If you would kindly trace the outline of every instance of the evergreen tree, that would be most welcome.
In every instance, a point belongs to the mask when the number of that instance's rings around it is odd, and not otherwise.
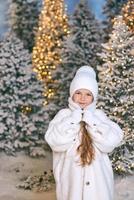
[[[67,42],[67,46],[65,48],[65,52],[64,56],[65,60],[68,60],[68,66],[79,67],[83,65],[91,65],[94,69],[98,63],[98,60],[97,53],[100,52],[100,45],[102,41],[102,31],[100,25],[93,14],[90,10],[88,6],[88,1],[86,0],[80,0],[79,4],[76,7],[71,20],[71,25],[72,23],[71,29],[71,33],[70,37]],[[64,63],[64,58],[63,61]]]
[[[121,10],[123,6],[127,1],[128,0],[106,0],[106,2],[103,9],[103,12],[106,17],[107,18],[103,21],[105,36],[105,40],[108,40],[109,38],[109,34],[111,33],[113,24],[112,21],[113,20],[115,16],[119,15],[121,12]]]
[[[38,17],[40,10],[41,4],[41,0],[9,0],[9,12],[8,10],[9,16],[9,23],[12,30],[16,33],[17,37],[21,39],[25,45],[23,46],[31,51],[33,47],[34,43],[35,33],[37,28],[38,22]]]
[[[40,149],[39,146],[41,147],[44,142],[44,122],[48,117],[44,110],[43,104],[44,98],[42,94],[44,89],[41,83],[37,80],[36,75],[32,70],[31,57],[27,50],[24,50],[23,43],[13,34],[8,34],[5,38],[0,44],[0,149],[2,149],[8,153],[12,153],[22,148],[26,148],[32,156],[32,152],[35,152],[36,148],[33,147],[38,147],[38,151]],[[39,152],[36,153],[39,154]]]
[[[60,63],[61,63],[61,56],[60,51],[61,53],[62,43],[63,37],[67,35],[68,33],[68,21],[64,8],[64,1],[62,0],[48,0],[46,1],[44,0],[42,10],[39,19],[39,24],[38,31],[36,37],[36,41],[35,45],[33,49],[33,61],[34,71],[37,72],[38,76],[39,79],[45,82],[45,86],[46,86],[44,93],[46,100],[46,104],[48,103],[50,98],[55,95],[55,92],[56,82],[53,78],[56,68],[58,68]]]
[[[134,144],[133,145],[134,127],[133,119],[134,113],[134,100],[133,96],[134,90],[134,80],[133,82],[134,72],[133,68],[134,64],[134,35],[128,28],[122,18],[122,16],[118,16],[114,21],[113,30],[110,36],[109,42],[103,44],[103,50],[100,55],[103,61],[104,62],[102,66],[98,67],[99,73],[99,81],[100,93],[98,106],[104,109],[111,118],[111,119],[115,121],[120,125],[124,132],[125,135],[123,144],[115,150],[112,155],[112,159],[114,170],[119,173],[124,173],[131,172],[134,166],[133,162]]]

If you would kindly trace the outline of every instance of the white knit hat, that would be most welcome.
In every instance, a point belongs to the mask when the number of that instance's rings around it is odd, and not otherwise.
[[[89,66],[83,66],[79,68],[76,73],[70,85],[70,97],[72,97],[76,90],[81,89],[87,89],[91,91],[93,95],[95,101],[97,99],[98,93],[98,84],[96,78],[96,74],[93,68]]]

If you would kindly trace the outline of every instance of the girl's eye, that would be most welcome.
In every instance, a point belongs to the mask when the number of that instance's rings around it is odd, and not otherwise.
[[[91,96],[90,92],[89,94],[88,92],[87,96]]]
[[[80,94],[80,92],[76,92],[75,94]]]

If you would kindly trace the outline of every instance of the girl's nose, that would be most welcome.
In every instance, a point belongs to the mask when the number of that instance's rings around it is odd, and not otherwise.
[[[81,95],[81,100],[85,100],[85,96],[83,95]]]

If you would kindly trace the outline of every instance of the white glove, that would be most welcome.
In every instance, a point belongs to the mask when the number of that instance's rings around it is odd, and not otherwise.
[[[82,116],[83,110],[81,109],[76,109],[72,112],[71,116],[72,120],[72,124],[74,121],[74,123],[78,123],[82,120]]]
[[[88,110],[84,110],[83,116],[82,120],[86,122],[89,126],[95,126],[101,123],[101,119],[100,121],[99,118],[94,115],[94,113]]]

